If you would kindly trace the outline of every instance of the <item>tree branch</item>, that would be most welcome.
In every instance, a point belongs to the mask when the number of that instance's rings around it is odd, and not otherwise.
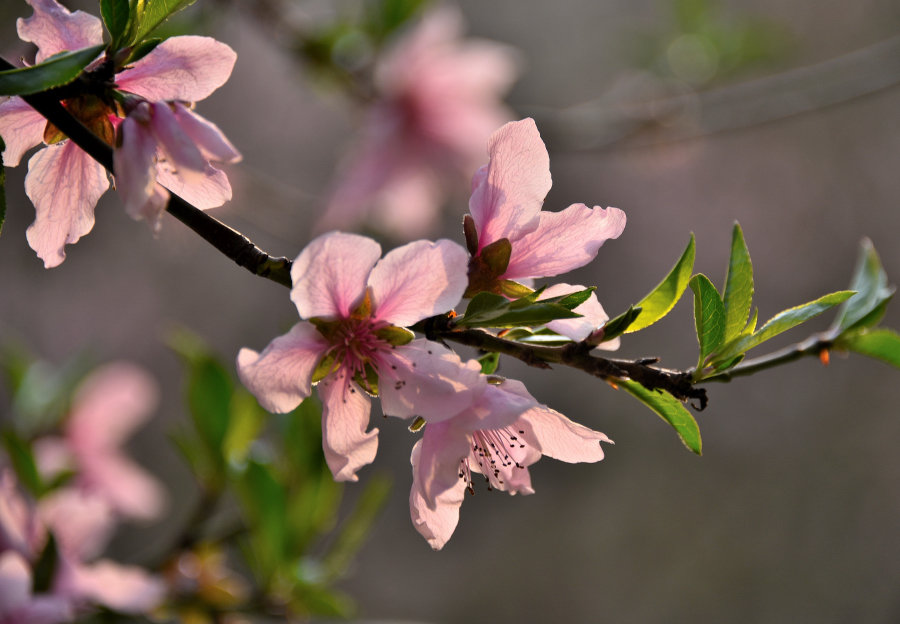
[[[803,341],[766,355],[744,361],[733,368],[724,372],[701,379],[698,383],[715,382],[730,382],[733,378],[751,375],[763,370],[791,362],[807,356],[821,357],[823,352],[827,353],[833,343],[833,337],[830,332],[823,332],[809,337]]]
[[[244,235],[190,204],[171,192],[166,210],[226,256],[255,275],[261,276],[287,287],[291,287],[291,260],[285,257],[273,257],[255,245]],[[92,132],[65,109],[54,94],[46,92],[21,97],[34,109],[52,123],[71,140],[110,172],[114,174],[113,149]],[[14,65],[0,57],[0,70],[15,69]]]

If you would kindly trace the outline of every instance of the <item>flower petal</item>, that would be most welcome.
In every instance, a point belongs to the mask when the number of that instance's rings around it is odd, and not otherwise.
[[[39,47],[35,62],[39,63],[51,56],[63,51],[73,51],[103,43],[103,28],[101,20],[95,16],[79,11],[71,12],[54,0],[26,0],[34,8],[34,14],[28,18],[18,18],[17,29],[20,39],[33,43]]]
[[[477,361],[471,360],[463,363],[457,354],[440,344],[423,339],[417,339],[406,345],[395,347],[385,357],[385,364],[379,367],[379,389],[383,412],[388,415],[404,418],[421,416],[430,422],[437,422],[455,416],[470,406],[484,391],[486,382]]]
[[[43,261],[46,268],[57,266],[65,260],[64,246],[75,242],[92,229],[94,222],[94,209],[98,200],[109,186],[109,180],[104,168],[69,140],[61,144],[50,145],[37,153],[29,160],[29,172],[24,180],[26,193],[36,207],[36,218],[25,234],[29,244]]]
[[[488,143],[490,161],[486,171],[477,173],[473,182],[474,188],[469,204],[470,212],[475,222],[479,236],[479,249],[504,237],[514,241],[536,228],[543,201],[552,184],[549,167],[549,156],[534,121],[529,118],[521,121],[508,123],[493,134]]]
[[[396,326],[407,327],[425,318],[448,311],[459,302],[468,284],[468,253],[459,245],[445,238],[435,242],[423,240],[414,242],[393,250],[375,265],[369,277],[368,284],[372,288],[374,313],[373,320],[385,320]]]
[[[200,179],[209,166],[208,161],[204,158],[199,149],[181,127],[175,114],[166,102],[156,102],[150,104],[151,110],[150,118],[151,130],[158,143],[158,148],[162,157],[170,167],[174,169],[178,176],[189,183]]]
[[[410,492],[410,508],[411,518],[415,528],[427,541],[434,550],[440,550],[446,543],[452,535],[458,523],[459,517],[459,510],[464,498],[466,485],[462,479],[457,479],[457,485],[445,491],[436,499],[434,508],[429,507],[423,496],[414,476],[414,482]],[[415,465],[418,451],[421,445],[421,441],[414,446],[411,460]]]
[[[29,106],[25,101],[18,97],[11,97],[0,102],[0,133],[6,146],[3,152],[3,165],[10,167],[14,167],[18,165],[24,153],[42,142],[43,133],[47,123],[46,119]]]
[[[549,329],[574,341],[579,342],[588,337],[591,333],[605,324],[609,319],[593,291],[586,301],[576,307],[573,311],[582,315],[580,318],[564,319],[558,319],[546,324]],[[540,298],[545,299],[582,291],[586,288],[579,285],[571,285],[564,283],[559,283],[552,285],[545,289]]]
[[[201,176],[192,175],[190,181],[186,181],[181,175],[170,167],[168,163],[160,162],[157,165],[157,182],[197,208],[203,210],[218,207],[231,200],[232,196],[232,189],[227,176],[224,172],[208,164]]]
[[[23,606],[28,602],[31,595],[32,578],[31,571],[25,559],[18,553],[14,551],[7,551],[0,554],[0,618],[11,614]]]
[[[303,399],[310,395],[312,371],[330,346],[311,324],[300,321],[288,333],[273,340],[261,354],[247,348],[241,349],[237,357],[237,369],[239,377],[247,389],[254,394],[262,406],[269,411],[277,413],[286,413],[297,407]]]
[[[174,102],[174,114],[181,129],[187,136],[199,149],[204,158],[210,161],[215,161],[227,163],[233,163],[241,160],[241,155],[216,125],[190,110],[180,102]]]
[[[457,486],[460,479],[460,463],[469,453],[471,446],[471,440],[466,432],[454,426],[454,418],[443,422],[429,423],[425,426],[422,438],[417,444],[412,459],[414,480],[430,510],[436,508],[438,495]]]
[[[231,74],[237,55],[229,46],[210,37],[192,36],[176,36],[163,41],[146,56],[116,76],[116,82],[120,89],[142,96],[150,101],[170,101],[177,100],[192,102],[204,99],[225,83]]]
[[[165,507],[165,491],[156,479],[126,456],[118,452],[98,453],[82,459],[79,481],[85,488],[101,497],[117,512],[127,517],[142,520],[151,520],[159,517]]]
[[[40,500],[38,510],[40,518],[53,533],[58,541],[60,550],[80,560],[92,558],[97,555],[105,548],[115,528],[116,519],[109,505],[101,497],[89,494],[71,487],[66,487],[54,491]]]
[[[604,458],[604,452],[600,444],[602,442],[613,443],[606,435],[569,420],[560,413],[541,405],[530,410],[523,414],[520,420],[526,439],[532,444],[536,444],[543,454],[558,460],[570,463],[587,462],[596,462]]]
[[[381,254],[381,247],[377,242],[367,237],[337,232],[331,232],[314,239],[300,254],[293,263],[291,272],[293,284],[291,299],[296,305],[301,318],[323,317],[330,318],[348,318],[354,306],[358,305],[364,296],[369,275]]]
[[[63,568],[60,584],[62,592],[71,596],[86,599],[121,612],[134,614],[145,613],[158,606],[165,596],[166,591],[164,581],[151,575],[144,569],[134,566],[121,565],[109,560],[100,560],[88,566],[77,564],[71,564]]]
[[[135,114],[131,114],[120,124],[119,131],[121,145],[114,150],[114,166],[116,187],[123,201],[126,212],[135,219],[146,219],[152,223],[158,222],[160,213],[165,209],[164,197],[159,194],[157,189],[156,174],[157,170],[156,161],[157,143],[149,127],[135,118]],[[139,108],[147,108],[146,104],[142,103]]]
[[[327,377],[318,384],[318,391],[323,403],[322,425],[323,437],[323,447],[327,463],[336,481],[357,481],[356,470],[372,462],[376,454],[378,442],[377,438],[378,428],[367,432],[371,407],[371,400],[356,384],[347,378],[345,370],[341,369],[335,374]]]
[[[559,212],[540,212],[540,225],[532,232],[519,239],[513,246],[510,261],[503,278],[512,279],[531,277],[551,277],[576,269],[590,262],[606,240],[617,238],[623,231],[626,221],[625,213],[617,208],[589,208],[583,204],[574,204]]]

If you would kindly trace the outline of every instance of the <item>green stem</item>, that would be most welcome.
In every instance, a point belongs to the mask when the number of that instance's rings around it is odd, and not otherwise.
[[[746,376],[809,356],[819,357],[821,353],[830,349],[833,343],[833,337],[827,332],[813,335],[801,342],[763,356],[743,361],[732,369],[700,379],[696,383],[717,382],[730,382],[733,378]]]

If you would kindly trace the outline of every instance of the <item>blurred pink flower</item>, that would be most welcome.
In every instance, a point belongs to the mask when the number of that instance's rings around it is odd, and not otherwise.
[[[488,143],[490,162],[475,173],[472,182],[472,195],[469,202],[470,214],[466,220],[472,225],[467,228],[467,244],[473,257],[470,264],[470,291],[502,292],[502,281],[555,276],[585,265],[593,259],[604,242],[621,234],[626,222],[625,214],[617,208],[589,208],[583,204],[574,204],[559,212],[541,211],[543,201],[551,186],[548,154],[534,121],[530,119],[508,123],[493,134]],[[496,260],[483,255],[484,249],[504,239],[508,240],[511,249],[508,263],[497,266]]]
[[[335,232],[319,236],[302,251],[293,264],[291,296],[302,320],[286,334],[275,339],[260,353],[244,348],[236,357],[240,379],[268,411],[289,412],[311,393],[311,386],[321,378],[317,391],[323,402],[323,446],[328,464],[336,480],[357,480],[356,471],[373,460],[377,449],[377,428],[367,432],[375,376],[385,414],[403,417],[427,413],[438,419],[447,417],[469,402],[470,385],[480,376],[477,361],[464,366],[456,355],[441,345],[422,339],[410,341],[412,334],[401,329],[430,316],[449,311],[459,300],[466,285],[465,250],[451,241],[417,241],[391,251],[381,259],[381,245],[366,237]]]
[[[145,371],[131,364],[121,362],[107,365],[95,371],[79,387],[66,423],[64,438],[42,438],[35,444],[35,453],[42,472],[53,474],[68,469],[76,471],[75,484],[77,488],[96,497],[117,513],[128,517],[147,520],[158,516],[164,507],[165,494],[158,482],[124,454],[121,447],[126,439],[150,417],[158,401],[158,392],[155,382]]]
[[[25,183],[26,193],[35,205],[36,218],[25,234],[29,243],[48,268],[59,265],[65,258],[64,246],[75,242],[93,228],[95,204],[110,185],[105,169],[59,132],[19,97],[0,100],[0,133],[7,146],[3,154],[5,166],[16,166],[26,151],[45,141],[49,144],[31,157]],[[127,67],[115,77],[117,89],[151,101],[197,101],[207,97],[227,80],[237,56],[229,46],[206,37],[184,36],[165,40],[146,56]],[[37,63],[63,50],[76,50],[103,43],[103,30],[100,18],[79,11],[71,12],[54,0],[26,0],[35,9],[32,17],[16,21],[20,38],[38,45]],[[157,181],[203,208],[218,206],[231,198],[231,189],[225,174],[206,163],[204,168],[188,180],[163,163],[166,150],[160,150]],[[178,123],[188,142],[194,141],[206,160],[233,162],[240,156],[214,125],[192,113],[182,112],[182,117],[192,119]],[[112,103],[93,95],[83,95],[65,101],[68,110],[111,145],[115,142],[115,126],[121,122]],[[136,218],[147,218],[155,228],[165,203],[166,191],[154,184],[145,184],[143,203],[127,175],[123,193],[129,213]],[[228,149],[206,150],[210,140]],[[204,133],[200,138],[192,129]]]
[[[470,407],[453,418],[438,422],[427,422],[422,439],[417,442],[412,451],[413,484],[410,495],[411,517],[416,528],[435,550],[442,548],[454,531],[459,519],[459,511],[466,489],[473,491],[472,472],[483,474],[491,489],[524,494],[533,494],[528,467],[544,455],[570,463],[600,461],[604,455],[600,442],[612,442],[605,435],[568,420],[561,414],[537,402],[519,381],[508,379],[497,385],[489,385],[484,392]]]
[[[0,551],[0,624],[54,624],[74,621],[74,610],[69,600],[58,595],[35,595],[32,590],[33,576],[29,562],[19,553],[11,550],[6,552]]]
[[[482,147],[491,132],[512,116],[499,100],[516,76],[515,58],[511,48],[490,41],[462,40],[462,19],[457,11],[443,7],[427,15],[380,60],[375,73],[376,101],[368,112],[361,140],[351,152],[343,167],[319,225],[320,230],[355,226],[365,222],[396,237],[411,238],[432,233],[436,228],[439,212],[449,191],[463,184],[466,175],[477,166],[482,156]]]

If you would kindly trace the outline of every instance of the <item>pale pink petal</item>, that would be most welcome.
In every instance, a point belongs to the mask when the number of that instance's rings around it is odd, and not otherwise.
[[[73,51],[100,44],[103,40],[103,27],[100,19],[92,15],[79,11],[71,12],[54,0],[26,0],[34,8],[34,14],[28,18],[18,18],[17,23],[17,31],[22,40],[34,43],[39,48],[35,61],[39,63],[51,56],[63,51]]]
[[[33,595],[27,605],[20,609],[17,614],[22,624],[61,624],[75,621],[75,614],[71,601],[64,597],[51,595]]]
[[[323,404],[322,424],[323,438],[323,447],[327,463],[336,481],[358,481],[356,470],[373,461],[377,451],[378,439],[378,429],[373,429],[367,432],[371,407],[371,400],[357,385],[346,377],[346,371],[342,369],[336,373],[327,377],[318,384],[318,392]]]
[[[437,422],[455,416],[470,406],[484,391],[486,382],[477,361],[471,360],[463,363],[457,354],[440,344],[423,339],[419,339],[391,350],[384,356],[384,364],[379,367],[379,391],[384,414],[404,418],[421,416],[430,422]]]
[[[583,315],[579,318],[553,320],[546,325],[549,329],[574,341],[579,342],[588,337],[591,333],[605,324],[609,319],[593,291],[585,302],[576,307],[573,311]],[[584,290],[584,286],[560,283],[549,286],[544,291],[540,299],[545,299],[579,292]]]
[[[7,550],[14,550],[26,557],[33,557],[35,548],[44,540],[43,528],[40,524],[34,511],[19,492],[14,474],[10,468],[0,467],[0,551]]]
[[[156,173],[156,161],[157,143],[149,126],[137,120],[138,110],[148,108],[147,103],[142,103],[137,110],[126,118],[119,127],[119,134],[122,144],[114,150],[114,166],[116,187],[123,201],[126,212],[135,219],[146,219],[152,223],[156,223],[165,206],[157,192]]]
[[[490,160],[486,174],[476,174],[479,179],[470,199],[469,208],[479,234],[479,249],[501,238],[518,239],[535,228],[544,198],[551,188],[552,183],[549,168],[549,156],[533,120],[529,118],[521,121],[508,123],[491,136],[488,146]]]
[[[429,507],[419,488],[414,475],[414,480],[410,495],[410,508],[411,518],[415,528],[427,541],[434,550],[440,550],[446,543],[452,535],[458,523],[459,517],[459,510],[465,496],[466,482],[458,478],[455,486],[443,492],[436,500],[433,508]],[[421,445],[421,441],[414,446],[411,460],[415,466],[417,453]]]
[[[173,170],[167,162],[159,162],[157,166],[157,182],[195,207],[202,210],[218,207],[231,200],[232,196],[232,189],[226,174],[222,171],[210,165],[206,166],[201,176],[193,175],[188,183],[184,178]]]
[[[167,103],[163,102],[150,103],[151,111],[150,122],[153,135],[156,139],[161,157],[185,183],[190,184],[201,180],[209,166],[208,161],[204,158],[199,149],[181,127],[174,113]]]
[[[368,283],[372,289],[374,313],[373,320],[383,320],[400,327],[410,326],[422,319],[448,311],[459,302],[468,284],[468,253],[459,245],[445,238],[435,242],[420,240],[393,250],[377,263],[371,272]]]
[[[25,101],[18,97],[11,97],[0,102],[0,135],[3,139],[6,147],[3,153],[3,165],[10,167],[14,167],[18,165],[24,153],[33,147],[42,143],[43,133],[47,123],[46,119],[29,106]]]
[[[626,220],[625,213],[616,208],[589,208],[583,204],[575,204],[560,212],[540,212],[540,223],[537,229],[513,243],[510,262],[503,278],[514,279],[529,277],[550,277],[576,269],[592,261],[605,241],[616,238],[623,232]]]
[[[143,520],[151,520],[159,517],[165,506],[165,492],[159,482],[146,471],[123,454],[108,452],[82,458],[82,469],[78,479],[79,484],[87,490],[103,498],[116,512],[131,518]]]
[[[41,519],[57,539],[60,549],[79,560],[91,558],[99,554],[107,544],[115,527],[115,518],[109,505],[101,497],[84,493],[74,488],[68,487],[55,491],[39,500],[38,511]]]
[[[396,238],[404,240],[425,236],[434,231],[439,219],[441,205],[445,194],[445,186],[430,167],[423,167],[420,162],[418,167],[412,168],[407,167],[397,170],[390,178],[385,180],[382,188],[370,197],[364,197],[362,201],[373,204],[371,210],[371,224],[379,231],[389,233]],[[349,223],[364,221],[364,213],[359,213],[358,217]]]
[[[303,399],[310,395],[312,374],[318,362],[330,346],[311,324],[300,321],[288,333],[273,340],[261,354],[244,347],[237,356],[237,370],[242,383],[253,393],[264,408],[274,413],[286,413],[297,407]]]
[[[32,445],[32,449],[39,472],[46,479],[50,479],[64,472],[76,470],[75,458],[69,446],[68,441],[61,437],[47,437],[38,438]]]
[[[31,588],[32,582],[31,571],[25,559],[18,553],[14,551],[7,551],[0,554],[0,621],[6,621],[2,618],[13,613],[27,603],[31,595]]]
[[[457,486],[461,479],[459,474],[461,461],[469,454],[471,442],[465,432],[454,426],[453,419],[446,421],[426,424],[422,439],[415,444],[412,465],[414,478],[428,507],[435,510],[438,495]]]
[[[166,590],[164,582],[141,568],[121,565],[108,560],[101,560],[89,566],[74,564],[67,568],[60,583],[59,591],[72,596],[76,596],[121,612],[135,614],[148,612],[158,606],[165,597]]]
[[[24,180],[26,193],[36,207],[36,218],[25,234],[29,244],[43,261],[46,268],[57,266],[65,260],[64,246],[75,242],[92,229],[94,222],[94,209],[98,200],[110,185],[106,170],[71,141],[60,144],[51,145],[36,153],[29,161],[29,172]]]
[[[144,369],[126,362],[115,362],[98,368],[81,383],[72,402],[72,406],[67,426],[67,436],[75,454],[89,455],[97,451],[116,449],[139,427],[149,419],[159,402],[159,389],[155,381]]]
[[[241,155],[217,126],[189,109],[180,102],[175,102],[175,108],[174,113],[180,127],[187,136],[199,149],[204,158],[208,160],[229,163],[241,161]]]
[[[323,317],[328,318],[347,318],[354,307],[362,301],[370,272],[381,255],[381,246],[372,239],[362,236],[337,232],[332,232],[315,238],[300,254],[293,263],[291,272],[293,284],[291,299],[296,305],[301,318]]]
[[[570,463],[587,462],[596,462],[604,458],[604,453],[600,442],[613,443],[606,435],[569,420],[561,414],[544,406],[538,406],[523,414],[520,421],[526,439],[532,444],[536,444],[543,454],[558,460]]]
[[[192,102],[204,99],[225,83],[231,74],[237,55],[230,47],[209,37],[193,36],[177,36],[165,40],[144,57],[116,76],[116,82],[120,89],[142,96],[151,101],[169,101],[178,100]]]

